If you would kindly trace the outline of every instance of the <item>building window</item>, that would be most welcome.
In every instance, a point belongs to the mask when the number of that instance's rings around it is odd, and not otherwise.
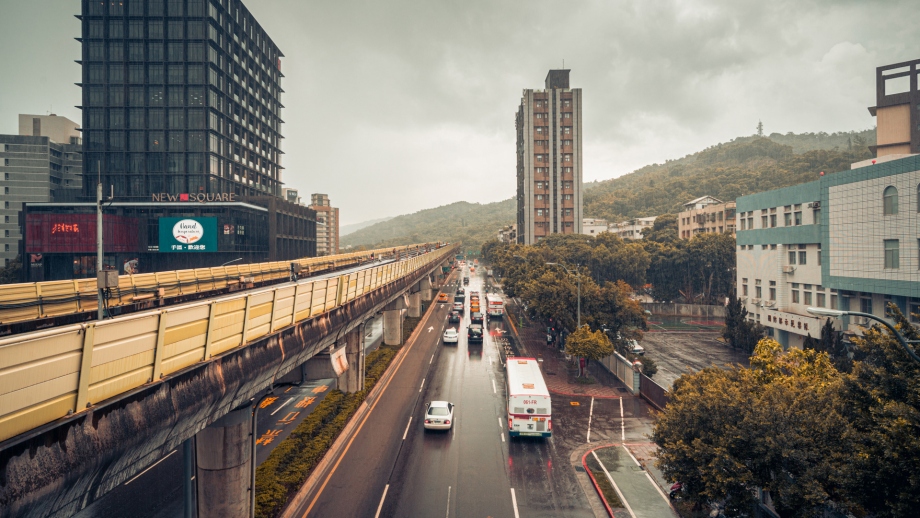
[[[543,209],[536,209],[537,215],[538,216],[543,216]]]
[[[761,280],[759,279],[755,279],[755,298],[759,299],[762,298],[762,293]]]
[[[803,297],[804,297],[803,301],[804,305],[809,306],[813,305],[812,304],[812,292],[810,291],[803,291]]]
[[[760,228],[768,228],[768,217],[767,215],[763,215],[762,218],[762,227]]]
[[[798,264],[801,265],[806,265],[807,263],[806,258],[807,260],[807,252],[801,249],[798,253]],[[805,245],[800,245],[803,246]]]
[[[798,212],[794,212],[794,222],[796,226],[802,225],[802,213],[803,212],[799,211]]]
[[[769,300],[774,301],[776,300],[776,282],[774,281],[770,281],[769,296]]]
[[[568,194],[564,195],[564,200],[568,201],[571,200],[572,200],[572,195]]]
[[[791,292],[792,296],[792,303],[797,304],[800,302],[799,297],[799,291],[795,289],[794,288]]]
[[[892,239],[890,240],[884,240],[884,269],[899,269],[899,240]]]
[[[777,226],[777,215],[773,214],[774,215],[770,215],[770,227],[773,228]]]
[[[796,264],[796,251],[789,251],[788,254],[788,262],[791,266]]]
[[[889,186],[885,188],[883,195],[883,211],[884,215],[896,215],[898,212],[898,190],[893,186]]]
[[[816,305],[819,307],[825,307],[825,294],[822,292],[820,292],[816,294]]]
[[[742,296],[747,297],[748,295],[748,286],[745,278],[745,282],[746,283],[742,284]]]
[[[860,311],[864,313],[873,314],[872,307],[872,300],[871,296],[865,296],[860,298]]]
[[[791,213],[785,213],[784,216],[784,225],[787,226],[791,226],[792,224],[792,217]]]

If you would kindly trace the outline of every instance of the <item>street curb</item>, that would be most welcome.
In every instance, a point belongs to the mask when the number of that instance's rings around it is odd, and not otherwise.
[[[595,478],[593,473],[589,468],[586,460],[588,455],[599,449],[609,447],[616,447],[616,443],[607,445],[599,446],[588,451],[582,456],[582,464],[606,510],[611,518],[614,518],[614,513],[602,492]]]
[[[280,516],[284,518],[296,518],[292,513],[300,507],[311,493],[317,483],[326,473],[330,466],[341,453],[344,446],[350,439],[355,429],[368,412],[369,404],[377,399],[389,380],[395,375],[395,366],[400,365],[410,349],[407,345],[416,339],[420,333],[424,322],[428,320],[437,304],[431,304],[428,308],[416,327],[394,357],[384,373],[367,395],[362,403],[349,420],[345,427],[295,494],[286,504]]]

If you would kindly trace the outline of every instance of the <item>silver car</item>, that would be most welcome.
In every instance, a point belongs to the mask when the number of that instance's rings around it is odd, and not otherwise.
[[[457,344],[459,340],[459,334],[457,329],[451,327],[446,329],[444,333],[441,341],[445,344],[451,343],[452,344]]]
[[[451,429],[454,419],[453,412],[455,406],[451,403],[444,401],[432,401],[427,404],[424,419],[424,428],[434,430],[447,430]]]

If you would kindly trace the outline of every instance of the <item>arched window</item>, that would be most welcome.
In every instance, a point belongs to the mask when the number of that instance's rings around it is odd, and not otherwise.
[[[883,215],[896,215],[898,212],[898,190],[893,186],[889,186],[884,190],[883,197]]]

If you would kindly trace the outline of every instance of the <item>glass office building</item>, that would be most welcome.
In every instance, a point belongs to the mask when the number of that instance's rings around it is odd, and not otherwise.
[[[241,2],[234,0],[82,0],[83,91],[84,171],[91,176],[100,171],[107,195],[112,188],[117,199],[150,200],[153,193],[232,193],[243,196],[281,196],[280,138],[281,52]],[[83,195],[95,200],[95,182],[84,182]]]

